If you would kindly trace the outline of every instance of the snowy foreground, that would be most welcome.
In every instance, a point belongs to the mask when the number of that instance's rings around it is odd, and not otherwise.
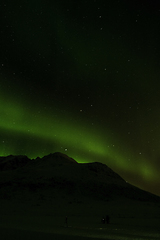
[[[101,202],[71,203],[66,203],[60,202],[53,205],[43,202],[39,203],[38,205],[34,205],[34,203],[15,203],[7,201],[1,202],[0,212],[1,216],[0,221],[1,240],[21,239],[25,240],[40,239],[48,240],[49,239],[67,239],[65,240],[74,239],[109,239],[122,240],[135,239],[139,240],[143,239],[152,240],[160,239],[160,210],[159,206],[152,203],[145,203],[143,204],[136,202],[125,203],[120,201],[113,201],[106,203]],[[110,218],[110,224],[102,224],[101,219],[105,214],[109,214]],[[68,225],[67,227],[65,222],[66,216],[67,214]]]
[[[133,239],[139,239],[137,240],[146,239],[150,239],[154,240],[156,239],[160,239],[160,233],[154,233],[153,229],[148,231],[146,228],[140,229],[141,228],[137,229],[131,227],[127,228],[123,226],[119,226],[119,230],[116,225],[112,226],[108,227],[110,228],[86,228],[75,228],[77,227],[65,229],[61,228],[55,228],[43,230],[33,230],[29,229],[27,230],[15,228],[0,228],[1,234],[1,239],[15,239],[13,240],[22,239],[26,240],[31,239],[47,239],[45,240],[54,239],[58,239],[62,240],[63,239],[69,240],[70,239],[78,239],[76,240],[85,239],[118,239],[122,240]]]

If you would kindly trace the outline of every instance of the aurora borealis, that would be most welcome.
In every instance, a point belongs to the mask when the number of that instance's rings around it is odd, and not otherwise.
[[[160,85],[160,50],[159,46],[160,38],[159,28],[160,20],[160,7],[156,2],[146,1],[138,1],[132,2],[123,0],[105,1],[90,0],[76,1],[33,1],[22,1],[8,2],[0,5],[1,17],[0,57],[1,55],[0,71],[0,156],[24,154],[31,158],[40,157],[58,151],[65,153],[79,162],[85,162],[98,161],[103,162],[123,177],[128,182],[153,193],[160,195],[160,178],[159,174],[160,166],[160,115],[159,111],[160,99],[159,89]]]

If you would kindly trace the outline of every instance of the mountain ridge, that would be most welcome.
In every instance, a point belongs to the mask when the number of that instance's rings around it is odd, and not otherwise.
[[[105,164],[99,162],[87,163],[78,163],[73,159],[62,153],[57,152],[45,156],[41,158],[30,159],[26,156],[18,155],[20,156],[15,156],[11,155],[7,157],[0,157],[0,193],[2,197],[7,190],[15,195],[20,195],[27,191],[28,194],[35,193],[46,195],[44,194],[47,189],[49,197],[62,196],[66,195],[72,198],[80,198],[83,196],[90,198],[100,199],[106,201],[119,197],[136,200],[145,201],[159,201],[160,197],[140,189],[128,183],[120,176]]]

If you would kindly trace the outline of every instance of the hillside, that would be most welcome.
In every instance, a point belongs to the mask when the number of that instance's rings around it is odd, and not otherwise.
[[[16,156],[0,157],[0,199],[13,199],[18,197],[24,199],[29,197],[35,193],[37,198],[43,195],[43,199],[57,199],[61,196],[67,196],[70,198],[75,198],[80,199],[84,197],[106,201],[112,200],[118,197],[122,198],[139,200],[144,201],[159,201],[159,197],[139,189],[129,184],[116,173],[106,165],[98,162],[81,164],[76,162],[75,160],[62,153],[53,153],[41,158],[37,158],[32,160],[25,156]]]

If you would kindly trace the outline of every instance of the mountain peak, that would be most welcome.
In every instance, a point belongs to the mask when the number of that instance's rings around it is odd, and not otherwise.
[[[57,165],[66,164],[71,164],[69,163],[73,164],[72,163],[78,164],[75,160],[67,155],[60,152],[54,152],[56,153],[52,153],[43,157],[42,160],[48,161],[53,163]]]

